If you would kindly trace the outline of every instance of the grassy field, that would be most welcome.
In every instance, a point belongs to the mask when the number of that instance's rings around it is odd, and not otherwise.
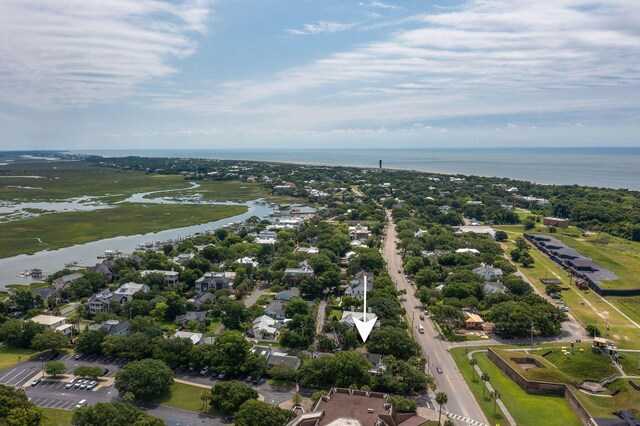
[[[620,410],[631,410],[636,416],[640,416],[640,392],[632,388],[628,383],[626,379],[621,379],[614,382],[609,385],[609,390],[614,391],[620,391],[613,397],[592,396],[581,392],[574,392],[578,397],[585,407],[593,417],[604,417],[615,418],[612,412]],[[636,379],[636,383],[639,383],[640,381]]]
[[[39,163],[18,163],[2,168],[3,175],[18,176],[39,176],[40,178],[17,177],[7,178],[2,178],[0,189],[0,200],[14,200],[45,201],[65,199],[81,196],[109,196],[109,201],[119,201],[134,193],[184,188],[189,186],[182,176],[176,175],[150,175],[140,172],[133,172],[93,166],[86,163],[74,162],[43,162]],[[15,186],[43,188],[41,189],[30,189],[16,188]]]
[[[153,197],[166,197],[170,198],[181,197],[192,195],[199,195],[203,201],[233,201],[242,202],[262,198],[268,198],[271,196],[264,189],[261,184],[235,181],[198,181],[199,187],[194,189],[190,189],[183,191],[175,191],[163,193],[153,194]]]
[[[171,389],[171,395],[162,400],[155,402],[168,406],[195,412],[205,412],[211,414],[215,414],[209,405],[206,406],[207,410],[203,411],[203,404],[201,397],[202,392],[210,392],[210,389],[175,382]]]
[[[572,315],[584,325],[596,325],[604,335],[605,324],[609,325],[609,334],[608,338],[622,348],[640,349],[640,328],[636,327],[595,293],[578,289],[575,285],[570,284],[569,277],[563,269],[540,252],[532,247],[530,253],[536,263],[530,268],[519,268],[538,290],[544,292],[545,286],[540,282],[540,278],[558,278],[568,290],[562,292],[562,296]],[[621,305],[617,307],[636,322],[640,322],[640,315],[632,313],[634,303],[639,303],[639,298],[629,298],[628,302],[631,306],[626,309]],[[500,226],[495,228],[507,231],[511,240],[522,234],[522,226]],[[513,242],[502,243],[504,249],[508,254],[513,247]]]
[[[492,363],[484,353],[473,355],[481,370],[489,374],[492,386],[502,394],[501,400],[519,425],[523,426],[532,425],[577,425],[581,424],[564,399],[560,397],[529,395],[525,392]],[[483,411],[491,424],[506,424],[503,413],[497,408],[497,416],[493,411],[493,400],[487,393],[483,396],[483,383],[476,374],[474,380],[471,366],[466,356],[464,348],[455,348],[450,351],[455,361]],[[532,415],[535,411],[536,417]]]
[[[3,344],[0,344],[0,370],[3,370],[12,366],[20,363],[27,360],[35,354],[37,353],[37,351],[30,349],[8,347]]]
[[[73,414],[73,410],[52,409],[54,408],[41,407],[40,409],[44,412],[45,420],[42,424],[42,426],[71,426],[71,422]]]
[[[0,224],[0,257],[8,257],[24,253],[28,254],[47,249],[54,249],[122,235],[132,235],[160,231],[166,229],[189,226],[208,222],[240,214],[247,211],[247,207],[238,205],[199,206],[195,208],[189,205],[135,204],[121,204],[111,209],[86,212],[70,212],[46,215],[14,222]]]

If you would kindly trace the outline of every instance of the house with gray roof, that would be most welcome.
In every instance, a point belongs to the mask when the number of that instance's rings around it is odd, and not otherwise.
[[[196,309],[201,309],[203,305],[212,303],[216,300],[216,296],[209,292],[198,293],[186,301],[193,304]]]
[[[371,272],[367,272],[361,271],[356,274],[354,278],[349,284],[345,291],[344,295],[354,297],[361,299],[364,297],[364,281],[366,275],[367,283],[366,288],[367,292],[373,290],[373,282],[374,274]]]
[[[282,300],[277,300],[273,299],[265,309],[265,315],[277,320],[285,320],[285,312],[286,302]]]
[[[125,336],[129,335],[130,331],[130,325],[128,321],[122,322],[118,320],[108,320],[98,324],[93,324],[89,326],[89,330],[93,331],[97,331],[101,329],[106,330],[108,334],[112,335]]]
[[[81,273],[77,272],[59,277],[53,281],[54,288],[59,291],[66,287],[74,281],[78,280],[85,275]]]
[[[206,272],[204,276],[200,278],[195,281],[195,285],[196,291],[204,293],[209,291],[232,287],[233,281],[227,273],[221,272]]]
[[[299,298],[300,296],[300,289],[295,287],[290,289],[279,292],[275,297],[276,300],[281,300],[288,301],[294,298]]]
[[[178,324],[182,327],[186,327],[186,325],[189,321],[204,322],[206,315],[206,311],[188,311],[183,315],[179,315],[175,317],[174,323]]]
[[[486,294],[493,294],[504,293],[508,292],[508,290],[504,284],[502,282],[498,281],[487,281],[486,283],[485,281],[483,288],[483,292]]]

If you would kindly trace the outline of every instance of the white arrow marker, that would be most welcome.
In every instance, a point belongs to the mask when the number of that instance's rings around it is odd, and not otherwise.
[[[366,301],[367,289],[367,276],[365,272],[364,279],[364,315],[362,320],[355,317],[353,319],[357,329],[359,332],[363,341],[365,343],[374,326],[378,318],[374,315],[371,319],[367,320],[367,305]]]

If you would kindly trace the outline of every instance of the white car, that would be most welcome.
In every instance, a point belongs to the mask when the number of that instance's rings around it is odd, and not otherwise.
[[[65,385],[65,389],[70,389],[74,387],[75,381],[76,380],[72,380]]]
[[[83,407],[87,405],[87,400],[84,400],[84,399],[80,401],[79,402],[75,407],[75,409],[77,409]]]

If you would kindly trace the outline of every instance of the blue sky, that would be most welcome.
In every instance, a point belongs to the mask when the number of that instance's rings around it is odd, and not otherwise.
[[[1,149],[242,148],[386,148],[395,147],[640,146],[640,2],[636,0],[464,0],[460,1],[238,0],[111,0],[102,2],[82,0],[3,0],[0,4],[0,104]]]

